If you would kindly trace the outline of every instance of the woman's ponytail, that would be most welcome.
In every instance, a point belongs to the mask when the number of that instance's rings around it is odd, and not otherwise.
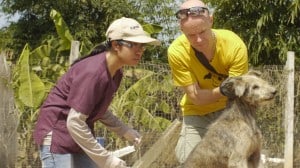
[[[89,57],[94,56],[105,51],[106,51],[111,48],[111,42],[112,41],[108,40],[106,41],[105,41],[94,47],[91,52],[87,55],[79,58],[74,61],[71,66],[72,66],[76,63],[77,63],[82,60]]]

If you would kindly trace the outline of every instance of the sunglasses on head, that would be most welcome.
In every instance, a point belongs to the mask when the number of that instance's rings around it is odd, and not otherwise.
[[[193,7],[186,9],[182,9],[178,11],[177,11],[175,15],[177,19],[184,19],[188,17],[189,15],[193,16],[197,16],[204,15],[207,10],[208,13],[208,8],[204,7]]]

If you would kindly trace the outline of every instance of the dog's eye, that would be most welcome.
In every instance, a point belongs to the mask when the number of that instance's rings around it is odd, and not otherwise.
[[[260,87],[257,85],[253,85],[252,89],[258,89]]]

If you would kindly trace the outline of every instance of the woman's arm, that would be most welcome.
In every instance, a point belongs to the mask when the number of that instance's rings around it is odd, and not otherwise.
[[[126,168],[126,163],[122,160],[112,155],[112,153],[107,151],[106,149],[99,144],[92,134],[89,127],[88,126],[85,122],[88,116],[85,115],[72,109],[71,109],[68,116],[67,121],[67,127],[70,134],[74,140],[84,151],[99,167],[118,168]]]

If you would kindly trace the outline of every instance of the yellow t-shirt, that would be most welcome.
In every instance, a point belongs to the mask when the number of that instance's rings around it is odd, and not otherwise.
[[[171,68],[172,74],[173,79],[176,86],[187,86],[197,82],[202,89],[212,89],[219,86],[224,79],[219,80],[218,76],[211,73],[202,65],[195,55],[195,53],[184,33],[176,39],[171,44],[168,49],[168,58],[169,64]],[[243,74],[248,71],[248,58],[247,49],[243,41],[234,33],[232,31],[220,29],[213,29],[217,40],[215,53],[213,59],[210,63],[218,73],[223,74],[229,76],[238,76]],[[220,110],[224,108],[226,104],[226,98],[219,99],[219,100],[213,103],[205,105],[195,105],[184,95],[180,103],[183,115],[203,115],[212,112]]]

